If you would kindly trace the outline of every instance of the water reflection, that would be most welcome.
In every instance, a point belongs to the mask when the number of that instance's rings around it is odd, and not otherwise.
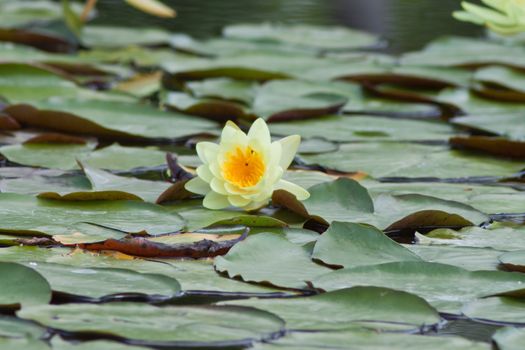
[[[259,22],[266,21],[288,23],[302,23],[326,25],[346,25],[351,27],[364,29],[381,35],[390,42],[390,51],[399,52],[417,49],[433,38],[449,34],[476,36],[482,33],[481,28],[454,20],[451,16],[452,11],[459,8],[459,0],[287,0],[164,0],[178,11],[179,17],[173,20],[164,20],[149,16],[127,6],[123,6],[121,0],[98,1],[99,14],[98,23],[129,26],[159,26],[175,31],[188,33],[197,37],[207,37],[217,35],[222,27],[229,24],[241,22]]]

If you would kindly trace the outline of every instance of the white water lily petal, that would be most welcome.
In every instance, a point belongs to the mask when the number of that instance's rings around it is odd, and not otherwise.
[[[134,7],[146,13],[159,17],[168,18],[172,18],[176,16],[176,11],[165,5],[161,2],[156,0],[124,0],[129,4]]]
[[[213,178],[210,183],[210,186],[212,190],[220,194],[224,195],[228,195],[229,193],[230,192],[225,189],[225,185],[223,181],[217,178]]]
[[[308,191],[297,185],[288,181],[284,180],[280,180],[277,184],[275,189],[281,189],[286,191],[294,195],[299,200],[304,200],[308,199],[310,195]]]
[[[300,135],[290,135],[278,141],[281,145],[282,152],[279,164],[283,169],[287,169],[292,162],[296,154],[301,141]]]
[[[232,206],[240,207],[244,207],[250,203],[252,201],[249,199],[247,199],[240,196],[235,195],[231,195],[227,197],[229,202]]]
[[[202,142],[197,143],[196,148],[197,154],[201,160],[202,161],[206,164],[211,163],[214,159],[216,155],[219,150],[219,145],[211,142],[209,142],[204,141]]]
[[[201,195],[205,195],[210,191],[210,187],[209,184],[200,178],[196,177],[191,179],[185,184],[185,189],[193,193],[199,194]]]
[[[217,193],[212,191],[208,192],[210,193],[207,193],[203,201],[203,206],[210,209],[222,209],[230,206],[230,204],[226,196]]]
[[[268,144],[272,141],[271,140],[270,132],[267,125],[263,119],[257,119],[252,125],[248,133],[248,138],[251,140],[256,140],[261,144]]]
[[[208,165],[204,164],[203,164],[196,169],[197,175],[204,180],[204,181],[209,183],[214,177],[211,171],[210,170]]]
[[[266,199],[268,200],[257,202],[253,202],[250,204],[244,207],[245,210],[250,211],[259,209],[263,207],[269,203],[269,199]]]

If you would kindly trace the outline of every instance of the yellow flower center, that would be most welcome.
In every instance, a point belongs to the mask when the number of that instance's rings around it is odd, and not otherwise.
[[[226,158],[221,167],[223,178],[232,184],[242,188],[254,186],[259,182],[263,175],[265,170],[265,165],[261,156],[261,155],[250,147],[242,148],[236,146],[236,149],[226,154]]]

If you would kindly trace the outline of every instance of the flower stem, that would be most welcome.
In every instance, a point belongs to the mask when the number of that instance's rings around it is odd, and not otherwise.
[[[81,15],[80,18],[82,22],[86,22],[87,19],[89,15],[95,6],[97,2],[97,0],[87,0]]]

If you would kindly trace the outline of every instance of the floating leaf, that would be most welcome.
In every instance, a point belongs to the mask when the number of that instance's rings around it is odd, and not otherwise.
[[[164,112],[150,106],[126,102],[91,100],[60,100],[37,103],[38,110],[24,105],[15,105],[8,107],[5,111],[19,122],[25,125],[56,130],[67,133],[84,134],[103,137],[122,138],[153,138],[176,139],[202,134],[209,134],[217,124],[213,122],[181,114]]]
[[[525,319],[522,314],[525,310],[525,302],[523,299],[506,297],[491,297],[474,301],[464,306],[462,310],[463,314],[472,319],[483,322],[489,322],[503,324],[525,325]]]
[[[81,222],[86,222],[126,232],[158,234],[179,231],[184,225],[184,221],[180,216],[154,204],[132,201],[102,201],[80,202],[68,202],[40,199],[29,196],[4,193],[0,193],[0,213],[4,219],[0,226],[0,231],[13,233],[42,235],[57,234],[72,234],[75,229],[74,225]],[[54,218],[50,223],[49,218]]]
[[[46,304],[51,300],[51,290],[49,284],[43,276],[29,268],[16,263],[0,262],[0,272],[3,277],[3,284],[0,293],[0,305],[4,308],[23,308],[35,305]]]
[[[389,238],[382,232],[371,226],[359,224],[333,221],[329,228],[317,241],[313,251],[312,258],[321,261],[326,264],[334,266],[351,267],[376,264],[397,261],[418,261],[422,260],[418,256]]]
[[[499,258],[499,260],[504,267],[508,270],[514,271],[525,272],[525,250],[516,250],[516,251],[504,253]]]
[[[448,201],[433,197],[416,194],[396,195],[380,195],[372,200],[367,190],[356,181],[344,178],[340,178],[334,181],[322,183],[309,188],[310,198],[302,202],[297,201],[293,195],[283,191],[276,191],[273,196],[274,203],[283,205],[295,212],[305,217],[311,217],[323,223],[329,223],[333,221],[349,221],[361,223],[367,223],[386,230],[415,229],[424,227],[455,226],[462,227],[481,223],[487,219],[485,215],[469,206],[458,202]]]
[[[255,345],[254,350],[290,350],[298,348],[312,350],[332,349],[336,350],[348,348],[348,344],[352,344],[352,348],[359,349],[419,350],[426,349],[436,349],[440,348],[454,350],[489,350],[491,345],[480,342],[473,342],[462,337],[446,336],[429,336],[409,334],[387,333],[382,333],[359,330],[347,330],[349,331],[327,332],[293,332],[280,339],[267,343]]]
[[[49,283],[53,291],[63,293],[75,297],[84,297],[91,301],[105,301],[113,299],[118,300],[125,297],[126,294],[135,298],[141,298],[147,300],[166,300],[175,297],[180,291],[181,287],[177,280],[163,275],[153,274],[144,274],[122,269],[83,267],[71,267],[66,265],[47,263],[29,263],[28,266],[40,273]]]
[[[456,313],[463,303],[471,301],[477,298],[499,294],[513,295],[522,297],[525,292],[525,277],[515,273],[496,271],[468,271],[461,268],[443,264],[424,262],[412,261],[408,262],[397,262],[351,268],[335,271],[318,277],[311,282],[315,287],[330,291],[357,285],[374,286],[403,290],[421,296],[440,311]],[[461,281],[460,285],[456,281]]]
[[[497,345],[500,350],[519,350],[522,345],[525,338],[525,331],[522,329],[512,328],[508,327],[497,331],[493,336],[493,342]]]
[[[176,347],[181,346],[191,347],[196,345],[213,347],[219,345],[223,346],[243,344],[248,345],[255,340],[271,339],[279,335],[284,330],[284,322],[273,314],[252,308],[233,306],[173,306],[159,307],[138,303],[111,303],[102,305],[80,304],[51,305],[44,307],[33,307],[25,309],[18,313],[19,317],[32,320],[50,327],[75,334],[89,334],[95,338],[103,338],[109,335],[126,338],[128,343],[135,344]],[[143,322],[146,318],[149,322]]]
[[[447,147],[402,143],[388,142],[377,143],[354,143],[341,145],[338,152],[318,155],[303,155],[302,158],[309,164],[317,164],[332,169],[344,172],[362,171],[374,177],[437,178],[458,178],[491,176],[495,177],[502,176],[509,176],[523,169],[523,162],[495,158],[457,151],[450,151]]]
[[[269,41],[280,42],[292,46],[300,46],[311,47],[321,49],[343,49],[372,46],[377,43],[377,38],[370,34],[347,28],[339,27],[323,27],[303,25],[275,25],[264,23],[262,24],[237,24],[226,27],[223,31],[225,37],[245,40],[260,41]]]
[[[215,263],[216,270],[227,274],[230,278],[239,277],[248,282],[254,282],[295,289],[306,289],[305,282],[330,270],[311,261],[309,255],[303,248],[290,242],[285,238],[279,235],[268,233],[261,233],[250,237],[233,247],[227,255],[216,258]]]
[[[440,318],[436,311],[424,300],[414,295],[384,288],[370,287],[355,287],[321,294],[309,297],[285,299],[278,302],[263,299],[228,302],[230,304],[251,306],[274,313],[285,321],[289,329],[304,331],[338,330],[347,329],[357,325],[361,325],[377,329],[388,328],[390,323],[396,323],[402,328],[408,329],[431,325],[439,322]]]

